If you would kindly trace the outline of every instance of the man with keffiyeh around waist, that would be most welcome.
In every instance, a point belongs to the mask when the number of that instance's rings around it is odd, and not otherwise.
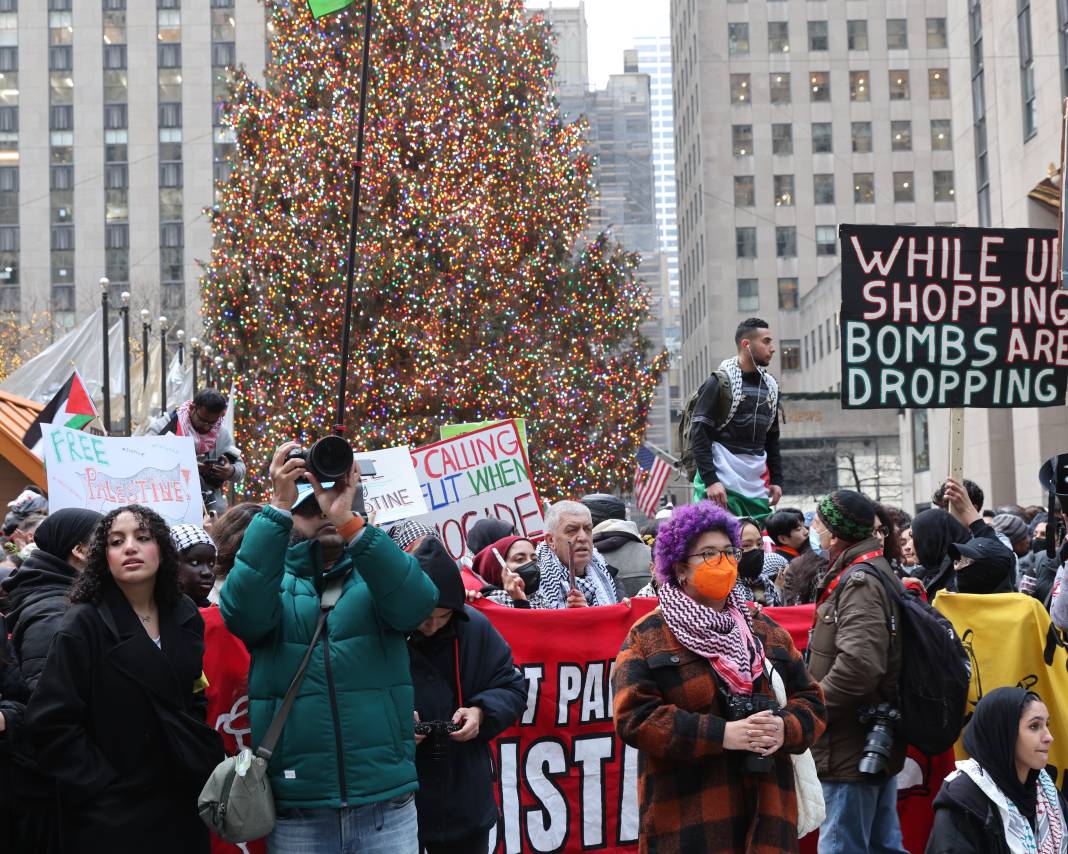
[[[738,355],[724,361],[699,390],[690,425],[690,443],[697,469],[694,501],[707,497],[741,517],[747,516],[762,521],[781,498],[783,477],[778,424],[779,389],[775,379],[767,369],[775,352],[774,342],[766,321],[759,318],[743,320],[735,332]]]

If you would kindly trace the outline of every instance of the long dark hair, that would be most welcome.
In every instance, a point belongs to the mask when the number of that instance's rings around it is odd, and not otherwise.
[[[162,610],[171,610],[182,597],[178,581],[179,559],[170,537],[169,527],[162,517],[150,508],[140,505],[134,504],[117,508],[105,515],[95,530],[90,545],[86,569],[79,574],[71,588],[69,598],[72,603],[100,603],[105,585],[112,579],[107,559],[108,538],[116,518],[123,513],[131,513],[156,542],[159,549],[160,562],[155,579],[153,596],[157,606]]]
[[[216,544],[217,552],[214,570],[217,578],[224,578],[233,567],[236,555],[241,545],[247,527],[263,507],[259,504],[252,502],[244,502],[231,507],[213,523],[212,537]]]
[[[904,559],[902,555],[898,529],[893,509],[881,504],[877,504],[875,510],[878,522],[885,526],[888,532],[884,540],[883,550],[885,558],[891,562],[895,562],[900,566],[904,566]]]

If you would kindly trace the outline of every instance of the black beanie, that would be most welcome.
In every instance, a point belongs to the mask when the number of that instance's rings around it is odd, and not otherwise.
[[[459,568],[450,556],[443,543],[435,538],[427,537],[415,551],[414,556],[423,570],[435,584],[439,592],[437,607],[453,610],[459,619],[468,619],[464,609],[466,601],[466,594]]]
[[[80,544],[88,542],[93,532],[102,518],[102,514],[88,509],[66,508],[54,512],[44,519],[34,532],[34,542],[37,548],[63,561],[67,561],[74,547]]]
[[[580,502],[590,510],[592,523],[595,526],[608,519],[621,520],[626,520],[626,505],[621,499],[609,494],[598,493],[583,496]]]
[[[822,522],[833,535],[841,540],[849,542],[859,542],[871,536],[875,525],[875,504],[869,498],[858,492],[850,490],[839,490],[824,498],[819,504],[817,512]]]

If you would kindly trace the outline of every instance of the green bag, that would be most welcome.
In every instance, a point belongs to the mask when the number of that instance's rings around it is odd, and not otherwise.
[[[268,776],[268,764],[293,704],[309,663],[310,658],[323,630],[328,615],[340,597],[344,580],[343,576],[329,581],[320,599],[320,613],[312,639],[287,691],[282,704],[255,753],[246,748],[236,756],[227,758],[215,768],[199,795],[198,802],[199,815],[213,833],[226,842],[234,843],[247,842],[265,837],[273,830],[276,820],[274,800]]]

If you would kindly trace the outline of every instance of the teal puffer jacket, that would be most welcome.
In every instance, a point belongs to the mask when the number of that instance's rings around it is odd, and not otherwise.
[[[413,557],[403,552],[380,530],[369,526],[347,549],[327,577],[348,572],[341,597],[330,614],[268,768],[277,808],[343,807],[382,801],[417,789],[413,719],[414,700],[405,635],[430,615],[437,602],[437,589]],[[220,592],[220,608],[227,628],[250,648],[249,699],[253,744],[259,743],[276,713],[312,637],[320,611],[316,582],[324,577],[319,545],[314,539],[289,547],[292,518],[268,505],[249,525],[232,569]]]

